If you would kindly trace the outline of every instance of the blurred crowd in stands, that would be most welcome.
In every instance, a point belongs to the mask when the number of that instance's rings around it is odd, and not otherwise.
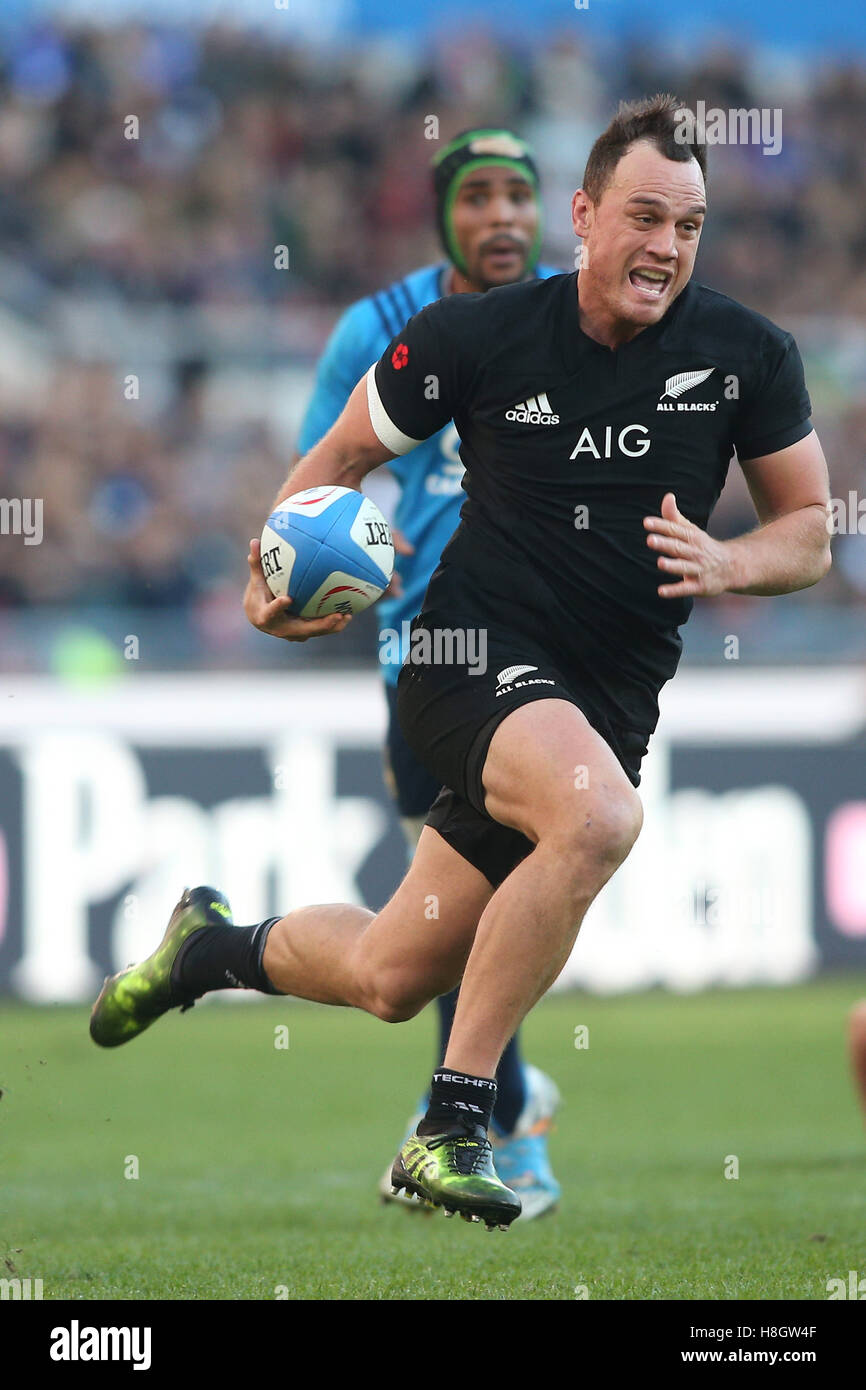
[[[866,59],[808,61],[720,42],[696,55],[636,43],[628,51],[588,48],[575,25],[540,42],[509,42],[475,25],[416,52],[379,39],[345,54],[288,47],[228,28],[86,27],[57,21],[20,32],[0,50],[0,496],[44,498],[44,542],[37,548],[0,536],[0,610],[121,605],[192,613],[206,632],[233,631],[247,538],[257,532],[292,451],[292,416],[276,398],[294,370],[303,389],[338,311],[352,299],[441,254],[431,226],[429,119],[437,117],[440,142],[471,123],[509,123],[533,140],[544,175],[547,259],[573,269],[575,248],[567,207],[592,141],[621,99],[667,90],[711,108],[767,107],[782,110],[782,151],[768,156],[755,144],[710,149],[709,216],[697,276],[794,330],[807,362],[816,418],[831,466],[835,497],[866,487]],[[855,535],[841,539],[832,576],[797,604],[866,602],[866,541]],[[744,486],[735,480],[717,513],[716,535],[754,525]],[[288,248],[288,270],[274,265],[279,246]]]

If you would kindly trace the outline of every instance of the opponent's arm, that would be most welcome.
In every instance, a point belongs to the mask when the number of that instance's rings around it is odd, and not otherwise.
[[[363,478],[377,466],[397,456],[382,444],[372,425],[368,401],[367,379],[366,374],[354,387],[343,410],[333,425],[316,445],[292,465],[275,501],[276,506],[292,494],[311,487],[326,485],[342,486],[359,490]]]
[[[729,592],[759,595],[780,595],[817,584],[831,566],[829,538],[829,484],[826,461],[814,430],[807,437],[775,453],[745,461],[741,464],[761,525],[753,532],[720,543],[680,514],[673,493],[662,499],[661,516],[644,518],[648,545],[658,553],[658,565],[673,581],[658,588],[662,597],[706,596]]]
[[[335,423],[320,441],[292,467],[276,498],[271,510],[292,494],[311,487],[330,485],[359,489],[363,477],[374,468],[396,456],[383,445],[373,429],[368,405],[366,377],[355,386],[344,409]],[[312,637],[343,631],[350,619],[351,615],[333,614],[321,619],[301,619],[288,613],[293,601],[287,596],[273,598],[261,568],[259,539],[250,541],[248,559],[250,574],[244,598],[244,610],[250,622],[259,630],[290,641],[304,641]]]
[[[361,300],[345,311],[336,324],[318,364],[313,391],[300,426],[298,438],[299,447],[293,452],[289,465],[290,476],[306,452],[310,451],[336,422],[360,378],[377,355],[376,348],[381,345],[381,328],[378,314],[372,310],[369,300]],[[395,553],[399,555],[411,555],[415,549],[392,523],[391,532]],[[395,569],[383,597],[397,596],[401,593],[400,573]]]
[[[470,303],[468,316],[459,301],[466,296],[455,296],[434,302],[414,316],[354,388],[341,415],[320,441],[293,467],[277,498],[277,504],[293,493],[315,486],[338,485],[358,489],[364,476],[374,468],[413,449],[452,419],[478,358],[473,336],[475,306]],[[289,599],[272,599],[261,569],[258,541],[250,545],[250,579],[244,601],[246,615],[258,629],[295,641],[342,630],[349,619],[343,616],[305,621],[288,615]]]

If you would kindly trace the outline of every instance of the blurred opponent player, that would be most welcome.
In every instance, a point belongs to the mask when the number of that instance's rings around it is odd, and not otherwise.
[[[409,317],[445,295],[474,292],[559,272],[537,264],[541,235],[537,169],[527,144],[510,131],[474,128],[459,135],[433,157],[433,181],[438,229],[448,260],[421,268],[348,308],[339,320],[320,360],[314,390],[297,439],[301,455],[309,452],[338,420],[358,380],[381,355]],[[429,579],[459,521],[464,467],[458,453],[460,441],[452,421],[406,457],[396,457],[388,466],[401,491],[392,534],[401,559],[398,581],[377,607],[380,629],[403,634],[420,609]],[[560,1191],[549,1164],[546,1136],[559,1098],[554,1082],[534,1067],[521,1063],[517,1034],[506,1047],[496,1073],[497,1097],[492,1119],[498,1174],[522,1197],[524,1221],[555,1207]],[[411,857],[440,784],[408,748],[395,711],[400,664],[389,642],[380,646],[388,710],[386,782],[398,806]],[[441,1061],[446,1053],[457,997],[457,990],[438,998]],[[391,1196],[390,1163],[379,1188],[383,1197],[415,1210],[421,1209],[405,1195]]]

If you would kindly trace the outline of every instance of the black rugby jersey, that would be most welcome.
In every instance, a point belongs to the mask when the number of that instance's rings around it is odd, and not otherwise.
[[[403,454],[453,419],[461,440],[465,493],[460,523],[429,583],[422,613],[506,628],[542,644],[566,675],[589,668],[608,690],[620,723],[651,731],[658,720],[658,689],[674,674],[681,650],[678,628],[688,617],[693,600],[660,598],[657,588],[678,578],[659,569],[642,518],[659,513],[664,493],[674,491],[680,512],[704,529],[721,491],[734,449],[742,461],[779,451],[806,436],[812,427],[802,364],[794,339],[761,316],[717,292],[690,282],[661,320],[613,351],[580,330],[575,273],[439,300],[414,316],[367,375],[368,396],[374,429],[388,449]]]

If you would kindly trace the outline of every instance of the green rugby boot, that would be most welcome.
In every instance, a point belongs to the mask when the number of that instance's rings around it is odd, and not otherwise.
[[[431,1207],[443,1206],[447,1217],[458,1213],[466,1221],[485,1221],[488,1230],[506,1230],[521,1213],[521,1199],[500,1181],[493,1166],[491,1143],[483,1126],[464,1122],[439,1135],[419,1136],[415,1131],[403,1144],[392,1167],[391,1177],[393,1194],[405,1190]]]
[[[173,912],[161,943],[151,955],[138,965],[133,965],[106,980],[91,1012],[90,1035],[102,1048],[119,1046],[137,1036],[168,1010],[179,1006],[183,1011],[192,1006],[196,997],[177,988],[175,967],[182,947],[193,934],[209,926],[232,924],[231,910],[224,895],[207,885],[185,890]]]

